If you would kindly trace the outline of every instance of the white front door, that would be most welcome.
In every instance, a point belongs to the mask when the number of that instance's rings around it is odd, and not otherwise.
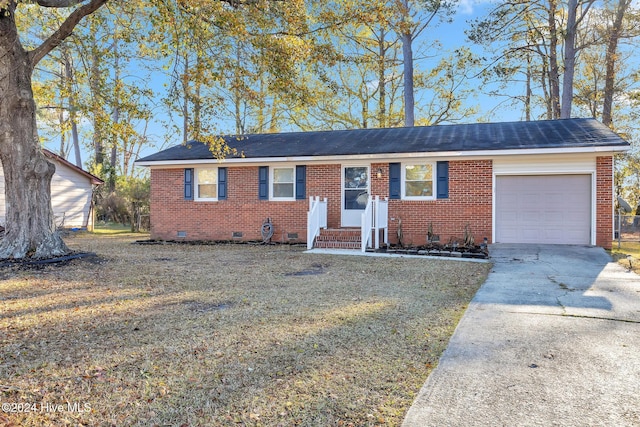
[[[361,224],[361,216],[366,206],[369,196],[369,166],[344,166],[342,176],[342,198],[341,221],[342,227],[359,227]]]

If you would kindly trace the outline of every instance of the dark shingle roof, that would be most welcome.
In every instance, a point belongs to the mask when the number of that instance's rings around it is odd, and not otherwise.
[[[247,158],[257,158],[354,155],[460,151],[467,152],[491,150],[538,149],[585,147],[624,147],[630,144],[595,119],[567,119],[558,120],[523,122],[487,123],[398,128],[304,132],[247,135],[240,138],[233,136],[225,137],[228,145],[235,148]],[[214,159],[207,146],[199,142],[190,142],[185,145],[178,145],[138,160],[138,162],[170,161]]]

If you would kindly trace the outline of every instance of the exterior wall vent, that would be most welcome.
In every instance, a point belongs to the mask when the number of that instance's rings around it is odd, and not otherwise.
[[[243,233],[238,231],[234,231],[233,233],[232,231],[232,238],[241,238],[243,237]]]
[[[288,232],[287,237],[289,240],[294,240],[298,239],[298,233],[289,233]]]
[[[177,231],[177,237],[180,238],[186,238],[187,236],[187,232],[185,231]]]

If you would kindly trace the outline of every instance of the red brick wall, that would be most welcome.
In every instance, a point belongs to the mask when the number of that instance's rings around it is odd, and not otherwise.
[[[309,165],[307,169],[307,200],[276,202],[258,200],[258,167],[228,167],[228,200],[213,202],[185,201],[183,197],[184,169],[152,169],[151,174],[151,238],[169,240],[177,239],[177,231],[186,231],[188,240],[232,240],[232,232],[242,232],[242,240],[261,240],[260,230],[264,219],[271,217],[274,227],[274,242],[306,241],[306,219],[309,195],[328,198],[328,227],[339,228],[341,219],[341,165]],[[481,242],[485,236],[491,241],[492,229],[492,162],[488,160],[449,161],[449,198],[429,201],[413,201],[391,200],[389,207],[390,227],[389,234],[391,243],[397,243],[397,225],[402,219],[403,241],[407,244],[424,244],[430,223],[442,242],[448,242],[450,238],[462,239],[465,226],[469,225],[476,242]],[[611,156],[597,157],[596,186],[596,245],[611,249],[613,227],[613,161]],[[388,198],[388,163],[372,163],[371,168],[371,194]],[[289,239],[289,233],[297,233],[298,239]],[[381,178],[376,177],[380,168]]]
[[[246,167],[238,168],[228,167],[228,199],[214,202],[188,201],[183,198],[184,182],[184,169],[151,169],[151,239],[172,240],[177,239],[177,231],[183,231],[187,234],[185,240],[233,240],[232,236],[233,232],[242,232],[242,238],[237,240],[261,240],[261,227],[266,218],[271,218],[274,231],[273,242],[306,241],[306,218],[308,207],[308,200],[285,201],[272,202],[258,199],[258,167]],[[288,233],[298,233],[298,239],[288,239]]]
[[[613,183],[613,159],[611,155],[604,157],[597,157],[596,162],[596,245],[600,246],[606,249],[611,249],[613,236],[613,196],[614,192]]]
[[[472,161],[449,161],[449,198],[424,201],[390,200],[389,210],[390,224],[389,236],[392,243],[397,243],[397,227],[401,218],[402,224],[403,243],[419,245],[426,243],[429,225],[432,225],[433,233],[439,236],[441,243],[448,243],[451,238],[463,241],[465,226],[468,224],[476,243],[481,243],[485,236],[491,243],[492,229],[492,160],[476,160]],[[379,191],[381,195],[388,196],[388,166],[384,165],[383,179],[378,181],[374,174],[372,188]],[[378,165],[374,165],[375,172]]]
[[[307,198],[312,196],[314,197],[327,198],[328,207],[327,212],[327,222],[328,228],[340,228],[341,224],[341,187],[342,183],[341,179],[342,169],[341,165],[336,164],[326,165],[307,166],[307,174],[306,181],[307,185],[306,192]]]
[[[177,239],[177,231],[186,231],[188,240],[231,240],[233,231],[243,233],[242,240],[260,240],[261,224],[269,216],[274,226],[273,241],[288,242],[288,233],[298,233],[298,241],[306,241],[306,217],[309,196],[319,196],[328,198],[328,227],[339,228],[341,220],[341,164],[329,165],[307,165],[307,200],[284,202],[274,202],[258,200],[258,167],[228,167],[228,200],[212,202],[185,201],[183,197],[184,169],[152,169],[151,174],[151,238],[170,240]],[[433,224],[433,232],[439,235],[442,242],[447,242],[452,236],[461,240],[467,223],[478,243],[485,237],[491,240],[492,174],[492,161],[450,161],[449,166],[449,198],[429,201],[413,201],[391,200],[389,208],[390,224],[389,237],[395,244],[398,220],[402,219],[404,243],[425,244],[429,223]],[[388,163],[373,163],[371,167],[371,194],[388,198]],[[377,177],[377,170],[381,168],[381,178]]]

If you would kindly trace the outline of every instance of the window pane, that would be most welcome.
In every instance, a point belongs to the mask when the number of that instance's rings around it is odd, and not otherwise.
[[[429,197],[433,195],[432,185],[432,181],[407,181],[405,184],[405,196],[410,197]]]
[[[198,191],[197,198],[217,198],[217,169],[197,169],[197,175]]]
[[[293,183],[289,183],[285,184],[274,184],[273,187],[273,197],[285,197],[289,198],[294,196],[293,193],[294,186]]]
[[[273,178],[275,183],[294,183],[293,174],[293,168],[275,168],[273,172]]]
[[[344,202],[346,210],[362,210],[366,207],[368,200],[368,193],[359,189],[354,190],[344,190]]]
[[[414,181],[425,181],[432,180],[432,165],[407,165],[406,168],[406,180]]]
[[[199,184],[198,187],[198,198],[216,198],[217,196],[217,185],[215,184]]]
[[[368,188],[368,167],[348,167],[344,169],[345,173],[344,181],[345,183],[345,188]]]
[[[217,175],[217,169],[200,169],[197,171],[198,175],[198,183],[203,184],[215,184],[217,180],[216,181]]]
[[[277,198],[294,198],[294,168],[273,168],[272,197]]]

